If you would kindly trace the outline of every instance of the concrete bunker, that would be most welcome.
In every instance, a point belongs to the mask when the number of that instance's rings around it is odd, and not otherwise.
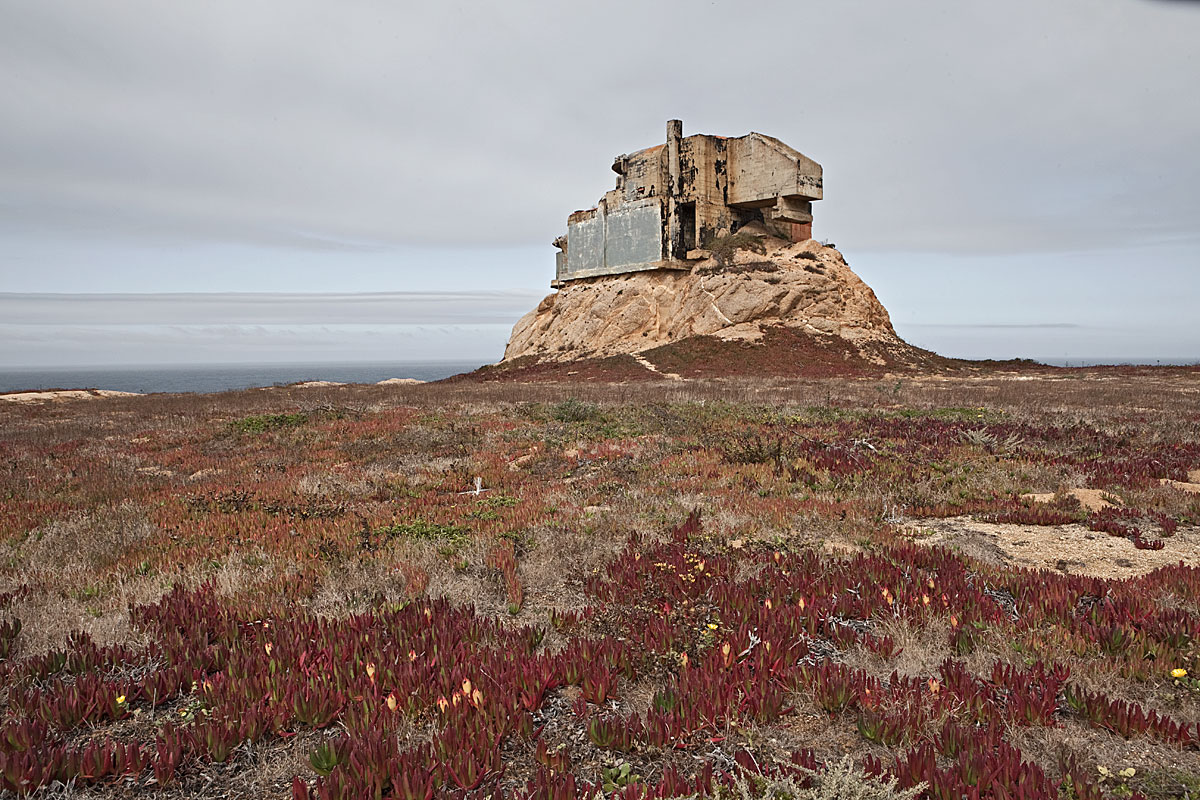
[[[656,269],[687,269],[705,243],[736,232],[741,227],[755,220],[782,237],[797,241],[811,238],[812,201],[822,199],[822,167],[776,138],[753,132],[734,138],[700,134],[683,137],[681,120],[669,120],[666,143],[614,158],[612,168],[617,175],[615,188],[605,193],[593,209],[573,212],[567,219],[567,234],[557,238],[555,287],[570,280]]]

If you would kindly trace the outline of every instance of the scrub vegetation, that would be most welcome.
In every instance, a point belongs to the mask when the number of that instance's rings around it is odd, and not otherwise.
[[[167,395],[0,407],[0,791],[21,795],[101,797],[464,798],[684,797],[1189,798],[1200,790],[1200,522],[1200,379],[1193,370],[1038,371],[955,376],[817,380],[532,384],[454,382],[421,386],[284,388],[202,396]],[[1025,532],[1058,536],[1043,561],[1017,561],[1005,542]],[[945,533],[961,521],[1002,531],[987,541]],[[1111,558],[1128,565],[1128,578],[1103,573]],[[1081,504],[1076,489],[1092,489],[1103,502]]]

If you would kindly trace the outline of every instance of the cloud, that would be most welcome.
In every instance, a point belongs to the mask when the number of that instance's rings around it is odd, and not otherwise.
[[[0,293],[0,368],[96,364],[178,363],[473,360],[482,363],[499,360],[514,322],[538,302],[540,292],[448,292],[343,293],[69,294]]]
[[[847,2],[823,5],[765,1],[755,11],[772,23],[747,34],[740,5],[622,0],[588,6],[524,0],[501,4],[331,4],[310,0],[184,4],[45,1],[5,4],[0,50],[0,198],[23,211],[7,228],[94,231],[142,240],[149,236],[302,248],[350,242],[510,245],[550,240],[572,208],[589,206],[612,182],[607,166],[613,154],[661,142],[665,117],[681,116],[689,130],[738,136],[752,128],[778,136],[826,165],[827,198],[818,208],[816,230],[861,247],[1005,252],[1121,243],[1194,232],[1200,169],[1192,144],[1200,137],[1200,106],[1191,102],[1200,17],[1182,4],[1109,0],[1015,1],[1004,5]],[[702,58],[672,54],[664,30]],[[778,79],[747,79],[749,67]]]
[[[228,293],[90,294],[0,293],[0,319],[11,325],[42,326],[86,325],[228,325],[444,324],[512,324],[541,300],[540,293],[516,291],[474,292],[449,292],[331,293]]]
[[[1058,319],[1131,331],[1151,353],[1198,346],[1190,311],[1197,303],[1200,105],[1193,101],[1200,19],[1194,3],[1126,0],[1015,0],[1005,4],[760,1],[751,12],[728,0],[568,4],[537,0],[490,4],[218,0],[169,4],[145,0],[0,2],[0,289],[12,292],[406,291],[390,298],[220,297],[0,298],[0,320],[36,339],[75,319],[115,337],[123,320],[204,325],[391,324],[507,325],[534,305],[554,271],[550,241],[563,231],[567,212],[592,205],[612,185],[611,157],[663,141],[666,117],[683,118],[686,133],[773,134],[825,165],[826,199],[815,205],[815,235],[838,242],[897,319],[1029,324]],[[1064,346],[1055,328],[1031,328],[1021,347]],[[527,286],[524,298],[459,292]],[[1015,348],[1014,329],[995,328],[989,341]],[[72,356],[90,362],[82,333]]]
[[[1191,363],[1200,362],[1200,350],[1194,337],[1169,338],[1148,334],[1132,325],[1109,322],[1097,325],[1052,323],[1028,325],[952,324],[942,325],[898,322],[895,326],[898,333],[911,343],[949,357],[1006,359],[1029,358],[1057,363],[1071,362],[1077,365],[1082,362],[1109,363],[1123,362],[1154,363],[1157,359]]]
[[[1004,330],[1047,330],[1080,328],[1080,324],[1072,323],[1034,323],[1030,324],[1012,323],[991,324],[985,323],[908,323],[907,328],[953,329]]]
[[[292,363],[464,361],[491,362],[500,360],[511,326],[504,324],[313,324],[195,325],[114,324],[12,325],[0,322],[0,370],[109,365],[148,364]]]

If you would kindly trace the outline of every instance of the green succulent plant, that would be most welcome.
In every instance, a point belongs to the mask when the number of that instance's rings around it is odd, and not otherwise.
[[[605,793],[614,792],[642,781],[641,775],[632,772],[632,767],[628,762],[624,762],[617,766],[604,769],[602,776],[602,788]]]

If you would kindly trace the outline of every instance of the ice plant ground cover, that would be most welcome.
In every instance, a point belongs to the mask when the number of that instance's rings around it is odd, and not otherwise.
[[[970,379],[618,386],[447,386],[290,389],[0,408],[0,701],[0,791],[25,795],[69,784],[78,796],[217,797],[670,797],[801,788],[848,755],[857,770],[936,797],[1187,798],[1200,791],[1200,495],[1190,490],[1200,465],[1200,381],[1192,371],[1089,372]],[[929,527],[963,516],[1012,532],[1058,530],[1063,551],[1096,553],[1095,563],[1015,564],[1000,541],[927,544]],[[1069,488],[1101,489],[1105,508],[1083,508]],[[1132,565],[1133,578],[1105,577],[1105,558]],[[1049,504],[1021,499],[1030,492],[1058,492]]]

